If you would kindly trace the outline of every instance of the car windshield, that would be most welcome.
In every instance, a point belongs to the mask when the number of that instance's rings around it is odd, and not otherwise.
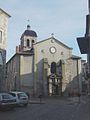
[[[28,96],[24,93],[18,93],[18,97],[21,98],[19,97],[24,97]]]
[[[9,99],[13,97],[10,95],[5,95],[7,94],[3,95],[2,96],[3,99]]]
[[[16,97],[16,94],[14,93],[8,93],[10,94],[14,97]]]

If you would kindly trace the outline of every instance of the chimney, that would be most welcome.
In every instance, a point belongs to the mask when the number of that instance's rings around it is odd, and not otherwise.
[[[20,47],[16,46],[16,53],[19,53],[19,48]]]

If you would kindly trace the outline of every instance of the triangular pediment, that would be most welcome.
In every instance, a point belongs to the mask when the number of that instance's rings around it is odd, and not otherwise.
[[[36,43],[37,44],[41,44],[45,42],[50,41],[53,43],[55,42],[60,45],[64,47],[70,49],[74,49],[66,45],[60,41],[53,37],[49,37],[51,38],[45,39]]]

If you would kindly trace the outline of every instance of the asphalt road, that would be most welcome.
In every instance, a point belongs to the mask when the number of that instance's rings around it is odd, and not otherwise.
[[[48,99],[46,100],[41,104],[39,104],[39,102],[35,104],[29,104],[28,107],[20,107],[13,109],[15,110],[9,111],[0,111],[0,120],[90,120],[90,105],[89,103],[90,101],[86,99],[81,101],[80,105],[78,102],[78,100],[74,101],[70,100],[71,101],[67,100],[52,99]]]

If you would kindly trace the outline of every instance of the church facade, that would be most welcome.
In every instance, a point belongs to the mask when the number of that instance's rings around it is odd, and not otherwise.
[[[12,57],[7,63],[7,90],[14,90],[25,91],[29,93],[30,93],[31,96],[37,96],[41,94],[44,96],[50,96],[57,95],[61,96],[64,95],[68,95],[71,93],[75,94],[76,93],[80,93],[82,89],[81,82],[82,77],[81,76],[81,58],[72,54],[72,51],[73,49],[69,47],[60,41],[53,37],[53,36],[44,40],[37,42],[37,34],[35,31],[31,30],[29,25],[28,24],[27,28],[22,35],[20,41],[20,45],[16,47],[16,52]]]

